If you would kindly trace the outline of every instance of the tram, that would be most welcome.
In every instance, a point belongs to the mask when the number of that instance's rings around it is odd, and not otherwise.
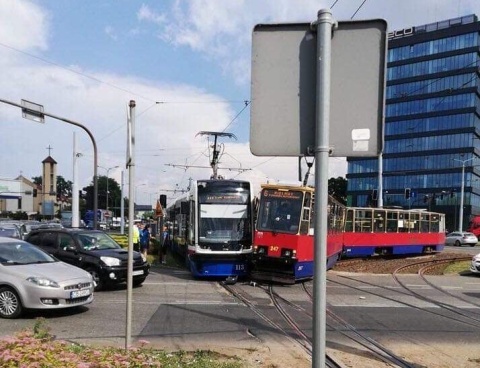
[[[343,237],[344,248],[343,257],[367,257],[377,255],[397,255],[420,254],[443,251],[445,241],[445,215],[441,213],[431,212],[425,210],[392,208],[347,207],[345,226]]]
[[[220,179],[211,179],[193,181],[188,192],[174,202],[166,211],[171,228],[171,250],[184,258],[187,267],[194,277],[230,277],[235,278],[245,276],[249,273],[249,257],[252,253],[253,237],[253,205],[252,184],[247,181]]]
[[[291,283],[312,278],[314,274],[314,222],[315,218],[314,207],[314,188],[303,185],[263,184],[261,188],[258,213],[256,224],[252,257],[252,268],[251,275],[252,279],[287,283]],[[345,207],[329,195],[327,212],[328,210],[327,259],[327,268],[332,268],[339,258],[342,252],[342,233],[345,217]]]

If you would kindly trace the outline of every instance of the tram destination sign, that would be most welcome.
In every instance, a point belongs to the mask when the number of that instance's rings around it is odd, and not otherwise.
[[[252,37],[252,56],[250,150],[256,156],[313,156],[315,145],[316,113],[316,71],[317,67],[316,58],[317,45],[316,32],[311,30],[311,25],[306,23],[295,24],[259,24],[254,27]],[[361,21],[340,21],[333,32],[331,48],[331,67],[329,144],[332,156],[341,157],[368,157],[377,156],[382,149],[385,76],[387,41],[387,23],[381,19]]]

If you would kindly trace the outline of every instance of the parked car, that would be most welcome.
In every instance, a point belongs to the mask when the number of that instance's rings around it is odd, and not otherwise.
[[[92,277],[88,272],[60,261],[51,256],[46,252],[35,246],[20,239],[6,238],[0,238],[0,318],[17,318],[27,309],[58,309],[75,307],[88,304],[93,301],[94,282]]]
[[[17,225],[13,224],[2,223],[1,225],[0,223],[0,237],[8,237],[17,239],[21,239],[21,233],[19,228]]]
[[[473,256],[471,262],[470,270],[471,272],[476,274],[480,274],[480,254],[476,254],[478,255]]]
[[[57,258],[65,262],[81,268],[89,272],[93,276],[96,291],[103,289],[114,284],[126,282],[127,278],[128,262],[128,250],[121,247],[116,241],[103,231],[97,230],[62,228],[64,229],[36,229],[31,231],[25,240],[40,247]],[[148,275],[150,266],[139,252],[133,252],[133,285],[137,286],[142,284]]]
[[[473,233],[469,232],[462,232],[456,231],[458,232],[452,232],[446,235],[445,241],[445,245],[451,245],[456,246],[469,245],[473,247],[474,246],[478,243],[478,239]]]

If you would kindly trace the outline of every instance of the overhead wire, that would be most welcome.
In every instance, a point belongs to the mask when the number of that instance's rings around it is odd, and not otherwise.
[[[361,4],[353,14],[350,19],[353,19],[358,12],[363,6],[366,2],[368,0],[364,0]]]

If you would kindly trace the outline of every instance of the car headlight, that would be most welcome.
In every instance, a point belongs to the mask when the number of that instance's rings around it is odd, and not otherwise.
[[[480,254],[478,254],[472,257],[472,261],[476,262],[480,261]]]
[[[120,266],[121,262],[120,259],[112,257],[109,257],[104,256],[100,257],[100,258],[102,262],[103,262],[108,266]]]
[[[28,281],[33,283],[39,286],[47,287],[58,288],[60,287],[57,282],[54,281],[50,279],[41,277],[28,277],[27,280]]]

